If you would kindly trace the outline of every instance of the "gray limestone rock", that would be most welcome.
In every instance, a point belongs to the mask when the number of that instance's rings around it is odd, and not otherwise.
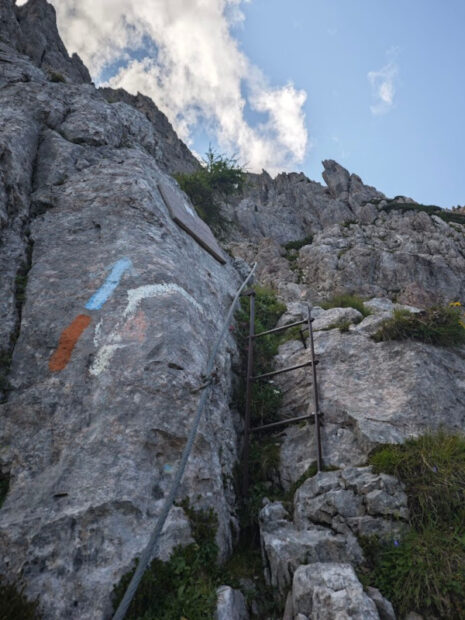
[[[53,79],[59,79],[68,80],[75,83],[90,83],[91,79],[88,71],[77,54],[74,54],[70,57],[59,35],[56,23],[56,16],[54,7],[45,0],[30,0],[24,5],[16,8],[16,15],[21,33],[21,44],[18,50],[31,58],[34,64],[50,74]]]
[[[379,614],[380,620],[396,620],[396,616],[392,605],[386,598],[382,596],[381,592],[376,588],[369,586],[365,588],[367,595],[372,599],[376,606]]]
[[[332,472],[322,472],[306,480],[296,492],[294,500],[294,525],[299,529],[307,529],[317,525],[329,526],[335,531],[357,535],[376,535],[389,538],[398,537],[400,531],[405,529],[408,518],[407,497],[401,484],[393,477],[373,473],[370,467],[356,468],[351,467]]]
[[[376,445],[382,443],[398,443],[409,437],[421,434],[427,429],[447,428],[451,430],[462,429],[465,422],[463,404],[465,400],[465,357],[462,347],[449,349],[411,341],[376,343],[369,338],[370,331],[362,329],[366,319],[348,333],[341,333],[337,330],[315,332],[315,350],[319,363],[317,372],[321,409],[324,415],[324,424],[322,428],[324,461],[326,465],[339,467],[363,463],[369,451]],[[287,429],[283,434],[281,476],[287,485],[293,482],[315,461],[315,442],[313,425]],[[276,376],[274,380],[283,393],[281,412],[283,418],[303,415],[312,409],[311,374],[304,368],[297,371]],[[308,353],[299,341],[290,341],[280,346],[275,362],[277,369],[308,362]]]
[[[336,328],[345,323],[357,324],[362,320],[363,316],[360,312],[353,308],[349,307],[350,308],[332,308],[318,314],[313,324],[314,331],[322,331]]]
[[[0,96],[0,217],[1,353],[13,354],[8,378],[11,388],[0,408],[0,465],[11,477],[9,492],[0,512],[0,572],[12,580],[22,576],[27,597],[38,598],[45,618],[103,618],[111,614],[110,591],[144,549],[171,484],[201,392],[207,359],[240,279],[231,265],[222,266],[173,222],[158,190],[158,182],[176,184],[160,167],[151,152],[150,123],[142,112],[124,103],[110,104],[91,85],[45,81],[43,72],[12,48],[1,47],[17,70],[5,73]],[[237,524],[232,471],[237,458],[240,421],[230,408],[233,358],[238,354],[231,334],[220,349],[205,413],[178,498],[188,498],[195,509],[213,509],[218,517],[217,540],[222,558],[228,556]],[[182,508],[174,507],[164,530],[158,555],[166,560],[174,546],[192,541],[189,522]],[[32,2],[22,8],[23,24],[37,8],[39,20],[44,2]],[[27,66],[29,81],[17,80]]]
[[[238,590],[233,589],[229,586],[224,585],[219,587],[217,590],[217,597],[218,597],[215,620],[248,620],[249,616],[243,594]]]
[[[447,231],[424,212],[388,213],[380,212],[376,220],[370,224],[353,223],[349,226],[333,225],[315,235],[312,244],[300,249],[298,263],[303,275],[303,282],[311,288],[314,298],[324,297],[336,291],[354,293],[364,296],[389,297],[396,296],[399,301],[416,307],[463,297],[465,291],[462,276],[465,265],[465,237],[449,225]]]
[[[374,602],[364,591],[356,576],[353,568],[350,564],[334,563],[318,563],[299,567],[294,574],[292,589],[293,605],[294,613],[304,613],[309,619],[342,620],[379,620],[380,617]]]
[[[355,538],[349,534],[347,535],[336,534],[328,528],[313,524],[306,529],[298,529],[292,522],[283,518],[283,512],[271,507],[280,503],[276,502],[264,507],[260,513],[260,530],[262,551],[266,560],[267,571],[266,576],[271,585],[278,588],[282,593],[287,588],[297,567],[303,564],[318,562],[348,562],[361,563],[363,555]]]
[[[142,145],[155,159],[162,170],[170,174],[179,173],[192,173],[199,169],[200,164],[187,147],[178,137],[165,115],[161,112],[150,98],[140,94],[132,95],[121,89],[114,89],[106,87],[98,90],[108,102],[114,105],[120,118],[125,117],[124,126],[126,138],[131,140],[136,145]],[[136,110],[140,114],[132,114],[128,111],[127,106]]]
[[[324,160],[322,163],[324,168],[323,177],[333,198],[339,199],[342,201],[348,201],[349,196],[350,176],[349,172],[333,160]]]

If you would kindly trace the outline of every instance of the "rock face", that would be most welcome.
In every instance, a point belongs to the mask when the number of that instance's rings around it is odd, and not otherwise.
[[[222,266],[172,221],[156,185],[162,181],[179,191],[165,171],[172,163],[157,146],[156,132],[146,114],[123,102],[111,103],[71,70],[75,63],[59,65],[56,57],[60,49],[48,25],[54,13],[43,1],[32,1],[20,9],[3,5],[4,32],[17,33],[18,41],[39,20],[46,37],[44,58],[54,70],[66,70],[75,83],[51,82],[34,52],[42,47],[41,28],[28,40],[34,49],[25,49],[36,63],[3,44],[2,53],[6,68],[0,93],[1,161],[0,207],[1,239],[1,346],[4,353],[13,350],[6,401],[1,406],[1,468],[11,476],[9,493],[0,513],[0,572],[10,579],[21,578],[31,599],[38,596],[45,618],[92,618],[109,617],[111,589],[144,548],[171,483],[200,394],[207,358],[240,278],[230,265]],[[229,408],[231,385],[231,359],[237,350],[230,336],[220,351],[204,420],[179,495],[197,509],[213,507],[218,516],[218,541],[223,557],[231,546],[236,501],[231,481],[237,454],[236,416]],[[160,557],[166,559],[174,545],[191,541],[189,520],[180,506],[172,510],[160,546]],[[18,81],[18,73],[28,75],[28,82]],[[183,147],[177,144],[178,162],[182,159]]]
[[[170,174],[181,173],[191,173],[197,170],[200,165],[198,161],[192,154],[187,147],[177,136],[167,118],[155,105],[151,99],[139,93],[135,96],[128,93],[122,89],[100,88],[99,91],[109,103],[114,104],[120,102],[133,107],[144,115],[149,122],[136,128],[128,123],[131,131],[137,130],[137,141],[143,144],[150,152],[162,170]]]
[[[402,302],[420,306],[463,298],[465,292],[462,274],[465,267],[465,232],[456,229],[438,218],[432,217],[423,212],[389,213],[380,212],[371,223],[353,223],[347,226],[335,225],[316,235],[312,244],[301,249],[298,262],[303,274],[302,278],[312,292],[313,298],[324,297],[335,291],[356,293],[365,296],[395,297]]]
[[[322,429],[325,465],[338,467],[363,464],[369,451],[379,443],[396,443],[441,426],[456,431],[462,429],[465,422],[463,403],[465,399],[465,384],[463,380],[465,361],[463,348],[448,349],[409,341],[376,343],[370,338],[378,323],[391,315],[392,311],[369,316],[342,334],[331,318],[335,309],[324,311],[316,308],[315,333],[315,352],[320,361],[318,368],[319,391],[324,422]],[[283,483],[288,486],[302,475],[315,459],[314,430],[308,427],[289,427],[283,434],[281,473]],[[276,376],[275,381],[283,393],[282,418],[302,415],[307,411],[311,401],[310,373],[305,368],[297,371]],[[299,341],[293,340],[282,345],[275,360],[277,368],[301,364],[308,360],[308,352]],[[298,321],[302,314],[296,314],[294,318]]]
[[[383,442],[396,443],[439,426],[459,431],[465,424],[465,349],[446,349],[409,342],[374,343],[371,336],[397,307],[415,312],[433,302],[464,297],[465,227],[419,211],[403,212],[386,208],[413,202],[401,196],[392,201],[332,160],[323,162],[326,187],[299,174],[249,175],[242,196],[221,207],[227,223],[222,240],[234,258],[223,266],[174,223],[158,188],[160,182],[184,199],[171,174],[197,171],[199,164],[150,98],[107,88],[96,90],[78,56],[69,57],[56,28],[54,9],[44,0],[31,0],[21,7],[5,0],[0,5],[0,339],[0,468],[10,479],[10,488],[0,512],[0,575],[24,582],[26,595],[38,598],[45,618],[95,619],[111,616],[111,590],[144,549],[171,484],[203,386],[206,363],[226,310],[250,263],[257,261],[257,282],[273,288],[288,307],[279,325],[305,318],[308,305],[342,291],[368,296],[369,317],[352,308],[312,309],[323,425],[322,434],[324,464],[337,469],[308,478],[294,495],[292,508],[267,500],[260,513],[260,535],[267,580],[287,599],[285,619],[394,618],[392,607],[376,589],[363,589],[353,569],[364,560],[358,537],[376,535],[393,544],[408,525],[407,499],[403,488],[393,477],[375,474],[365,464],[370,449]],[[237,500],[232,482],[240,447],[242,422],[230,404],[238,351],[231,332],[220,350],[200,432],[178,496],[197,509],[213,508],[218,518],[217,540],[221,558],[228,556],[237,531]],[[286,491],[315,463],[313,426],[289,426],[281,434],[279,476]],[[281,418],[304,415],[310,407],[310,373],[304,369],[275,377],[283,395]],[[158,553],[165,560],[175,545],[192,542],[190,521],[180,505],[172,507]],[[249,617],[243,594],[226,585],[218,590],[217,619]],[[299,340],[282,343],[274,361],[277,369],[307,362],[308,352]]]
[[[60,37],[57,29],[55,9],[45,0],[30,0],[24,6],[16,7],[14,0],[4,0],[0,15],[0,39],[21,53],[26,55],[34,64],[48,74],[54,80],[64,81],[68,80],[77,83],[90,83],[91,79],[88,71],[77,54],[74,54],[70,57]]]
[[[376,620],[380,618],[375,604],[364,591],[353,570],[351,564],[316,563],[306,566],[300,566],[294,576],[292,591],[292,597],[294,613],[309,618],[324,618],[328,620],[337,620],[341,618],[359,620]]]
[[[215,620],[249,620],[249,616],[244,597],[241,592],[228,586],[222,586],[217,590],[218,600]]]
[[[309,577],[310,573],[322,576],[327,570],[330,581],[339,571],[346,575],[349,567],[353,577],[335,589],[339,591],[347,589],[349,593],[354,585],[361,594],[353,604],[348,605],[348,617],[364,618],[365,605],[374,610],[372,602],[366,603],[366,596],[351,567],[344,563],[359,565],[363,560],[363,554],[356,537],[380,536],[389,544],[393,544],[407,527],[408,513],[407,498],[402,486],[394,477],[374,474],[369,467],[358,468],[348,467],[338,471],[321,472],[305,481],[294,495],[294,514],[292,520],[281,502],[268,503],[260,512],[260,526],[262,549],[266,561],[268,581],[284,593],[292,582],[293,614],[287,613],[292,619],[302,612],[312,618],[333,617],[331,597],[324,603],[327,607],[327,616],[323,616],[320,607],[313,608],[309,601],[314,600],[313,582]],[[303,599],[307,600],[305,608]],[[339,593],[337,599],[343,595]]]

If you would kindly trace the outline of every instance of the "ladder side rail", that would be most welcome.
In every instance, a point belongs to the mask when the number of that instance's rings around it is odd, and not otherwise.
[[[312,325],[311,308],[308,304],[308,323],[310,342],[312,374],[313,400],[314,405],[315,427],[316,452],[317,458],[317,468],[318,472],[321,472],[323,467],[320,422],[321,416],[319,406],[317,379],[314,346],[314,338]]]
[[[255,291],[252,290],[249,294],[250,303],[248,347],[247,368],[246,391],[245,418],[243,457],[243,474],[242,489],[243,497],[247,499],[249,486],[249,463],[250,441],[251,416],[252,396],[253,382],[252,378],[254,358],[254,333],[255,311]]]

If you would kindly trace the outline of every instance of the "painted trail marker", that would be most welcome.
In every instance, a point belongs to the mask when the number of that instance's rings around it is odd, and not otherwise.
[[[211,230],[207,224],[201,220],[195,212],[193,208],[180,190],[176,190],[171,186],[164,182],[159,182],[158,187],[161,195],[167,207],[172,219],[191,236],[196,240],[198,244],[213,256],[216,260],[222,264],[226,263],[224,255]]]
[[[83,332],[91,324],[91,317],[80,313],[72,322],[69,326],[62,331],[57,348],[53,354],[49,361],[49,369],[53,372],[60,372],[66,367],[71,357],[74,348]],[[112,265],[111,272],[107,277],[103,285],[94,293],[84,307],[88,310],[100,310],[113,293],[119,284],[124,272],[129,269],[132,265],[131,261],[127,258],[122,258]]]
[[[117,287],[124,272],[131,267],[132,264],[130,260],[126,258],[122,258],[114,264],[110,273],[104,283],[92,297],[91,297],[84,307],[88,310],[100,310],[104,304],[109,298]]]

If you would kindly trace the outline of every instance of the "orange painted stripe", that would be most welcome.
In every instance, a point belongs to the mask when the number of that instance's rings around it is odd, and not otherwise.
[[[88,327],[91,322],[91,317],[82,314],[77,316],[69,326],[63,330],[60,337],[58,346],[49,361],[49,369],[53,372],[57,372],[63,370],[67,365],[71,357],[73,349],[84,330]]]

